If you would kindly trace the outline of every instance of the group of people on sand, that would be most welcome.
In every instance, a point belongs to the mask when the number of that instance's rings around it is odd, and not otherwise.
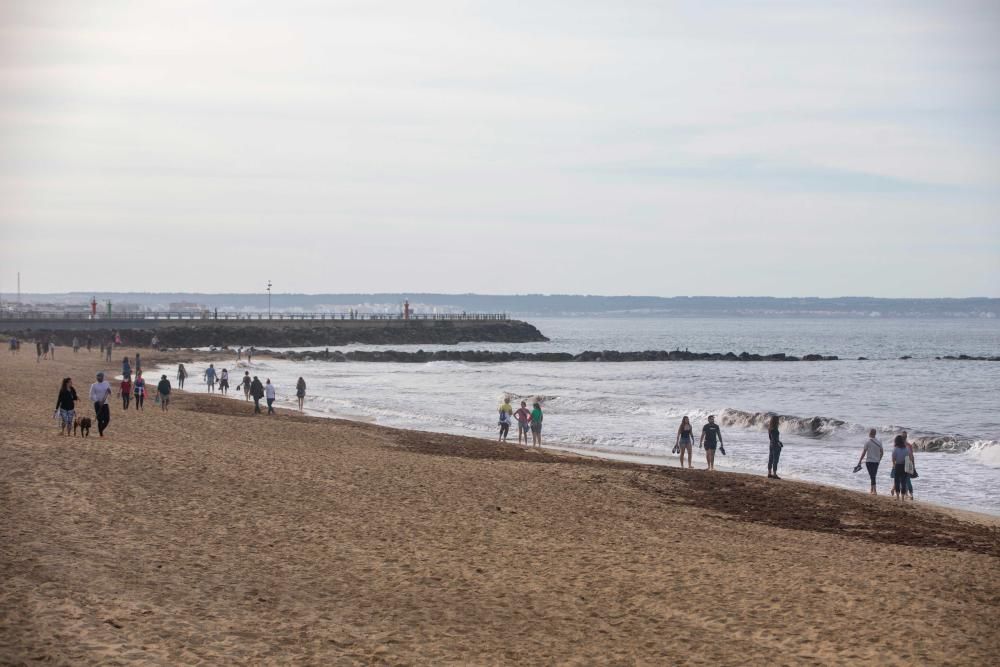
[[[275,414],[274,403],[277,398],[277,389],[269,377],[263,382],[256,376],[251,376],[249,371],[245,371],[244,375],[236,386],[242,389],[246,401],[254,400],[254,414],[260,414],[262,410],[260,403],[262,399],[266,400],[267,414]],[[215,393],[216,382],[218,382],[220,392],[224,395],[228,395],[229,383],[229,374],[228,369],[224,368],[220,372],[215,369],[214,363],[210,363],[203,375],[208,393]],[[299,376],[296,386],[296,394],[299,411],[303,411],[306,394],[306,381]],[[177,371],[177,382],[179,388],[183,388],[188,373],[183,363],[179,363]]]
[[[506,442],[510,427],[516,421],[518,429],[518,444],[528,445],[528,434],[531,433],[532,447],[542,447],[542,424],[544,416],[539,402],[533,402],[532,409],[528,410],[526,401],[521,401],[519,408],[515,411],[510,403],[510,397],[505,395],[504,400],[499,409],[499,431],[498,442]]]
[[[110,402],[113,392],[111,383],[106,379],[102,370],[96,374],[96,381],[91,384],[88,397],[93,406],[99,436],[103,438],[111,420]],[[60,425],[60,434],[72,435],[77,417],[76,402],[80,400],[70,376],[62,379],[56,403],[55,415]],[[141,370],[137,370],[134,382],[130,373],[124,374],[119,386],[119,395],[122,401],[123,410],[127,411],[133,399],[136,411],[144,411],[144,401],[146,394],[146,387]],[[156,401],[164,412],[168,410],[170,399],[171,387],[166,375],[162,375],[156,389]]]

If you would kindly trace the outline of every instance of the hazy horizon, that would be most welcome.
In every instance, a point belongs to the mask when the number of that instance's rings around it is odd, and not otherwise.
[[[0,292],[12,294],[20,270],[23,292],[54,292],[73,282],[97,289],[263,291],[269,279],[281,293],[384,292],[663,294],[883,295],[887,298],[1000,296],[1000,7],[978,0],[951,2],[700,2],[639,0],[625,5],[544,0],[522,7],[479,1],[287,3],[13,0],[0,6]]]

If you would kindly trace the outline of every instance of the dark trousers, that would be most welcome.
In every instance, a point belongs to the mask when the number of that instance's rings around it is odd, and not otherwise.
[[[275,399],[268,398],[267,401],[268,410],[268,414],[274,414],[273,403]]]
[[[768,470],[776,474],[782,446],[773,444],[769,446]]]
[[[907,482],[908,476],[905,470],[905,463],[898,463],[894,465],[894,484],[893,488],[894,492],[900,495],[907,493]]]
[[[509,431],[510,423],[499,423],[500,435],[501,438],[506,439]]]
[[[131,394],[129,393],[122,394],[123,409],[127,410],[129,406],[131,398]]]
[[[866,462],[866,466],[870,477],[872,487],[876,486],[877,473],[879,466],[879,462]]]
[[[95,401],[94,406],[96,418],[99,433],[101,436],[107,427],[110,421],[110,407],[105,403]]]
[[[258,413],[261,413],[260,403],[259,405],[260,398],[256,396],[253,397],[253,398],[255,406],[254,407],[254,412],[260,414]]]
[[[144,400],[144,393],[140,393],[135,395],[135,406],[136,410],[140,410],[143,406]]]

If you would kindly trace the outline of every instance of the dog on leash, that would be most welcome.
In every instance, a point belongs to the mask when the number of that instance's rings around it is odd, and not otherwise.
[[[88,417],[78,417],[74,419],[73,430],[74,437],[77,435],[77,430],[79,429],[81,437],[89,437],[89,433],[92,423],[91,419]]]

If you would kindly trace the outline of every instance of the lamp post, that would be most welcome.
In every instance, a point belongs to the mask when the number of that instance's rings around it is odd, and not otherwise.
[[[272,283],[269,279],[267,284],[268,302],[268,314],[270,320],[271,318],[271,293]]]

